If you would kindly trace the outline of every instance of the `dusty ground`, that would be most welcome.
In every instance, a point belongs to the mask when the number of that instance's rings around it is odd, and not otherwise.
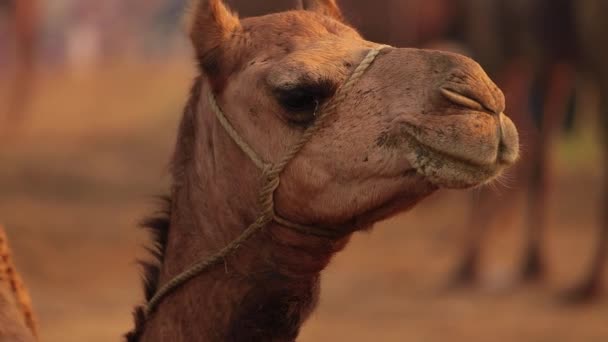
[[[123,64],[104,68],[92,74],[74,74],[58,71],[49,72],[42,76],[26,127],[17,139],[2,142],[0,149],[0,220],[7,226],[19,265],[32,292],[39,316],[43,341],[114,341],[131,327],[130,310],[140,298],[138,270],[134,262],[147,238],[135,228],[138,220],[154,208],[153,196],[165,192],[167,180],[166,165],[173,141],[174,131],[192,74],[187,62],[170,64],[138,65]],[[522,211],[512,213],[513,226],[493,229],[489,237],[485,287],[475,291],[443,291],[443,285],[460,252],[470,195],[448,192],[436,195],[409,213],[377,226],[372,233],[358,235],[344,253],[340,254],[324,275],[323,293],[319,309],[303,329],[300,341],[570,341],[608,341],[608,306],[605,300],[582,308],[565,308],[556,301],[558,291],[571,285],[582,273],[590,255],[596,225],[599,172],[593,136],[584,131],[580,138],[565,142],[557,149],[559,170],[551,204],[551,228],[547,235],[551,274],[546,284],[525,288],[512,286],[522,233],[518,228]],[[0,91],[6,90],[6,84],[0,84]]]

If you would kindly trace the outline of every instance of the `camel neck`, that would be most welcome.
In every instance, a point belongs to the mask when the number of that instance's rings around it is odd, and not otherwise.
[[[346,244],[348,237],[336,241],[302,234],[272,222],[261,232],[245,243],[221,264],[198,276],[166,298],[147,322],[142,341],[168,340],[173,341],[291,341],[296,338],[300,327],[315,306],[319,290],[319,276],[334,254]],[[163,284],[196,262],[213,254],[231,242],[256,218],[259,171],[238,149],[214,119],[212,113],[192,113],[183,120],[192,120],[182,124],[175,160],[175,184],[172,200],[170,228],[159,282]],[[182,152],[207,157],[200,159],[179,157]],[[183,140],[184,133],[194,135]],[[220,150],[227,148],[235,151],[230,153]],[[194,132],[194,127],[199,127],[202,131]],[[179,146],[188,142],[193,146]]]

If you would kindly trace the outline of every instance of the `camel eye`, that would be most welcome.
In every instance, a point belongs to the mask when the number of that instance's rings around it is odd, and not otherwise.
[[[291,112],[308,112],[312,114],[318,106],[319,102],[318,95],[305,89],[299,88],[285,91],[279,91],[277,96],[280,103],[285,109]]]
[[[309,84],[292,87],[285,89],[276,89],[275,95],[280,105],[285,109],[287,118],[290,121],[297,124],[305,124],[311,122],[320,106],[333,92],[333,88],[325,83],[320,84]]]

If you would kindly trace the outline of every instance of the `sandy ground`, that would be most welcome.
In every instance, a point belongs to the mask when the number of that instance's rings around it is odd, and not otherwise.
[[[7,226],[18,264],[32,292],[40,322],[43,341],[114,341],[131,327],[130,309],[140,300],[139,272],[134,260],[141,255],[146,236],[135,228],[137,221],[154,209],[153,195],[163,194],[167,187],[166,165],[173,143],[174,132],[193,71],[184,63],[108,66],[94,73],[78,74],[56,71],[42,75],[26,126],[19,131],[20,137],[0,145],[0,221]],[[581,276],[590,257],[597,225],[599,170],[592,135],[586,134],[558,148],[556,187],[552,191],[550,230],[546,233],[550,276],[544,284],[522,287],[515,282],[516,266],[522,248],[521,209],[510,214],[510,225],[498,224],[488,235],[484,285],[475,290],[446,291],[444,285],[460,254],[472,194],[451,192],[437,194],[412,211],[377,226],[371,233],[359,234],[324,274],[322,299],[318,310],[302,330],[300,341],[543,341],[608,342],[608,304],[604,301],[577,308],[561,306],[556,299],[559,291],[570,286]],[[0,84],[0,91],[6,90],[6,84]],[[498,186],[498,193],[509,191]]]

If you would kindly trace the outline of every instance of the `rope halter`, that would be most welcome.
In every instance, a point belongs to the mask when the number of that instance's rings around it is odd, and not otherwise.
[[[386,46],[380,46],[369,51],[348,79],[337,91],[334,97],[317,114],[315,122],[304,131],[295,144],[291,146],[284,156],[275,163],[267,163],[255,151],[239,134],[230,123],[222,110],[219,106],[213,93],[209,89],[208,96],[210,107],[225,130],[235,143],[263,173],[263,183],[259,193],[260,211],[258,218],[233,241],[216,253],[197,262],[162,286],[149,301],[145,309],[146,319],[150,316],[166,296],[180,287],[190,280],[222,261],[238,249],[240,245],[248,240],[256,233],[273,221],[281,225],[305,234],[323,237],[334,238],[338,235],[332,230],[298,224],[282,218],[275,213],[274,194],[280,184],[280,176],[289,163],[293,160],[317,131],[326,117],[336,112],[338,104],[344,101],[355,84],[371,65],[379,54]]]

